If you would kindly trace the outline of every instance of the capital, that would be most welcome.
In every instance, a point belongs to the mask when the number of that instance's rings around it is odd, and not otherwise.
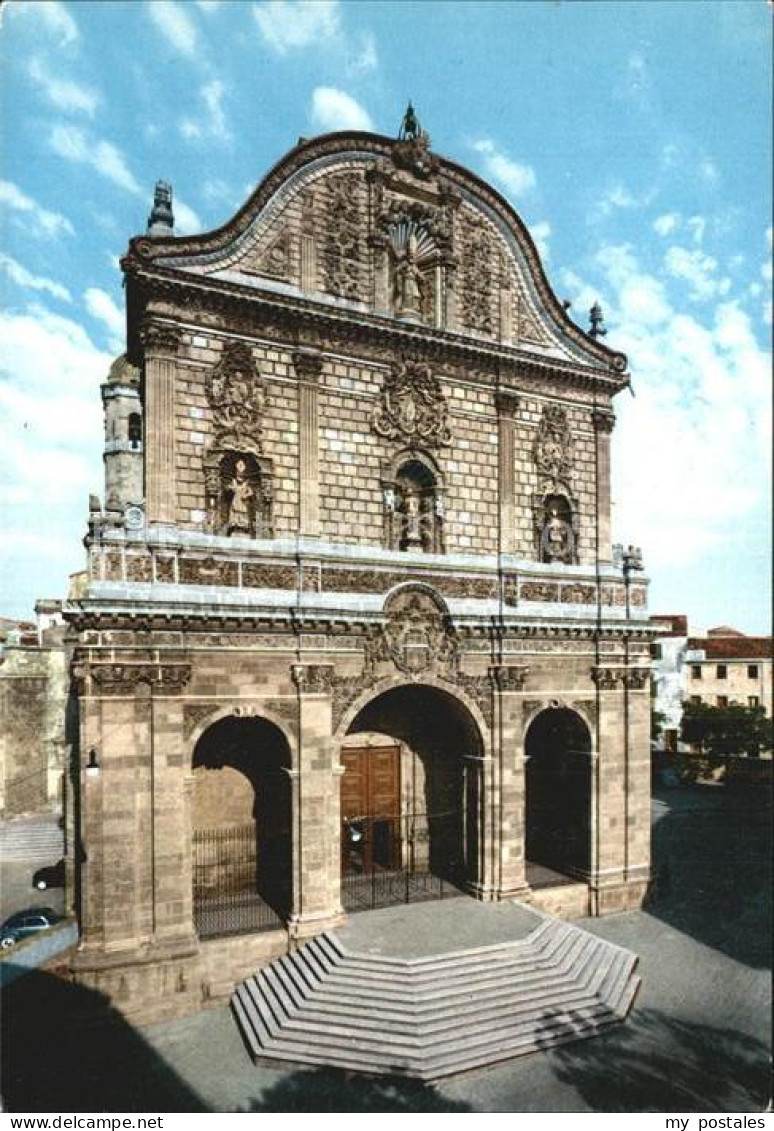
[[[495,405],[498,413],[501,417],[514,418],[519,406],[519,397],[515,392],[507,390],[498,390],[495,394]]]

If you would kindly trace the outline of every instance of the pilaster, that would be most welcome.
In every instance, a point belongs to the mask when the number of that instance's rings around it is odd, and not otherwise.
[[[299,430],[299,534],[309,537],[318,537],[320,533],[318,408],[318,386],[323,364],[321,355],[316,351],[302,350],[294,353],[293,361],[298,380]]]
[[[591,414],[595,432],[596,454],[596,501],[598,561],[609,563],[611,559],[611,480],[610,437],[615,424],[615,418],[612,413],[596,410]]]
[[[175,520],[176,494],[175,456],[175,421],[174,417],[176,364],[179,335],[177,327],[169,324],[152,321],[143,325],[142,336],[145,354],[144,375],[145,422],[145,475],[147,520],[149,524],[173,525]]]

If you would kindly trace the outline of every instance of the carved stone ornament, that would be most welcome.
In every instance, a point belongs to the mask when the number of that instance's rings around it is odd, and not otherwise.
[[[187,663],[109,663],[91,665],[86,672],[90,676],[98,692],[107,695],[133,695],[141,684],[147,684],[156,694],[179,694],[190,679],[192,671],[191,665]]]
[[[610,412],[604,412],[600,410],[595,410],[591,413],[593,426],[596,432],[611,434],[615,426],[615,415]]]
[[[250,270],[260,275],[288,282],[291,276],[291,238],[289,230],[283,230],[268,244]]]
[[[591,670],[591,677],[599,690],[614,690],[617,686],[622,674],[619,669],[600,666],[594,666]]]
[[[265,389],[250,348],[243,342],[229,342],[224,348],[221,359],[206,375],[206,394],[211,409],[216,445],[242,451],[260,452],[260,440],[265,402]]]
[[[328,196],[325,219],[326,230],[322,245],[322,267],[324,288],[328,293],[346,299],[357,301],[362,299],[361,267],[364,257],[363,216],[360,201],[362,178],[356,173],[341,173],[327,177]]]
[[[330,664],[293,664],[292,669],[292,676],[301,694],[330,694],[333,688],[335,676],[335,667]]]
[[[566,411],[563,407],[555,405],[546,405],[543,410],[534,446],[534,457],[536,466],[543,483],[543,488],[557,490],[562,486],[569,487],[573,464],[572,439]]]
[[[394,141],[392,149],[392,159],[397,168],[407,171],[421,179],[426,179],[430,177],[438,170],[438,158],[430,152],[431,139],[426,130],[419,130],[415,136],[408,136]]]
[[[456,635],[446,616],[429,594],[419,591],[405,590],[391,599],[387,611],[387,620],[381,634],[367,644],[366,667],[372,672],[380,662],[391,660],[397,669],[413,677],[429,671],[449,677],[454,676],[458,648]]]
[[[394,363],[383,384],[380,407],[376,410],[372,418],[372,429],[385,439],[412,443],[418,446],[438,447],[451,445],[452,438],[448,423],[448,410],[438,379],[433,375],[430,366],[409,361]]]
[[[295,371],[299,381],[309,384],[317,384],[322,373],[323,363],[322,355],[316,351],[306,350],[300,350],[293,353],[292,358]]]
[[[493,244],[486,223],[478,216],[468,215],[463,237],[463,259],[462,316],[465,327],[486,334],[492,334],[494,330],[493,295],[493,282],[495,273],[493,269]]]
[[[176,353],[180,339],[180,331],[178,327],[170,324],[153,321],[146,321],[142,326],[140,334],[142,343],[147,353]]]
[[[624,683],[626,687],[633,690],[641,690],[649,686],[650,672],[648,668],[642,668],[638,669],[632,668],[627,670],[623,674]]]

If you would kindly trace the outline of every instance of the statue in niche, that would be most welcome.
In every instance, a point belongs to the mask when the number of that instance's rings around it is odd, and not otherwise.
[[[422,295],[421,282],[422,276],[418,263],[418,244],[416,236],[413,232],[409,234],[404,252],[398,260],[396,266],[396,297],[395,304],[397,316],[406,316],[421,317],[422,311]]]
[[[233,477],[226,487],[226,492],[228,505],[227,528],[227,534],[241,534],[253,535],[255,504],[255,493],[248,477],[247,465],[243,459],[238,459],[235,465]]]
[[[546,562],[572,563],[574,554],[574,537],[571,525],[564,513],[560,504],[554,503],[549,507],[541,538],[541,559]]]
[[[415,484],[409,481],[401,484],[399,493],[398,510],[400,525],[399,548],[406,551],[428,552],[432,550],[433,508],[433,497],[425,497]]]

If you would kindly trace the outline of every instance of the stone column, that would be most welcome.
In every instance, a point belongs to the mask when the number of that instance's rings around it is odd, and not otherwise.
[[[338,760],[332,737],[332,689],[334,666],[327,664],[294,664],[292,670],[299,697],[299,773],[297,797],[298,811],[295,826],[297,833],[293,912],[290,924],[291,934],[296,940],[316,934],[340,921],[342,916],[340,889],[340,810]]]
[[[516,535],[515,510],[515,416],[519,403],[517,394],[513,391],[501,390],[495,394],[495,402],[498,414],[499,496],[499,553],[510,554],[514,552]]]
[[[175,438],[175,398],[176,356],[179,338],[178,328],[169,324],[151,321],[143,326],[142,337],[145,354],[144,377],[145,424],[145,485],[147,520],[149,524],[174,525],[176,513]]]
[[[591,414],[595,431],[596,451],[596,499],[598,560],[608,564],[611,560],[611,490],[610,457],[610,436],[616,420],[612,413],[596,410]]]
[[[317,351],[300,350],[293,353],[293,361],[298,380],[299,444],[299,533],[306,537],[319,537],[320,531],[318,431],[318,386],[323,364],[322,357]]]

